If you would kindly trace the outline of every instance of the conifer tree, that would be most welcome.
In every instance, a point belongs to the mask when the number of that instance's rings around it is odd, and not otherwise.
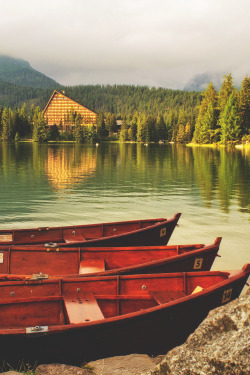
[[[128,140],[128,130],[129,128],[127,123],[126,116],[123,116],[121,128],[120,135],[120,140],[123,142]]]
[[[34,112],[33,119],[33,131],[32,140],[35,142],[42,142],[46,141],[46,128],[47,124],[43,116],[43,112],[41,111],[39,107],[36,107]]]
[[[192,135],[191,132],[191,126],[189,122],[188,122],[185,127],[185,131],[184,142],[188,143],[189,141],[190,143]]]
[[[157,140],[167,140],[168,138],[168,134],[166,124],[163,118],[163,116],[159,116],[156,125],[157,136]]]
[[[217,107],[217,94],[212,82],[211,82],[203,94],[203,98],[202,102],[200,106],[199,113],[198,117],[196,121],[194,134],[193,141],[197,143],[210,143],[217,140],[216,137],[217,132],[216,131],[218,114]]]
[[[76,123],[75,125],[74,132],[74,139],[76,143],[83,143],[83,136],[82,127],[80,123]]]
[[[166,123],[167,135],[167,139],[169,142],[172,138],[174,128],[175,124],[175,114],[171,109],[168,113],[167,117],[166,118]]]
[[[14,139],[13,130],[13,114],[11,110],[11,109],[4,108],[2,115],[2,128],[1,137],[2,141],[9,141]]]
[[[184,110],[183,108],[179,111],[178,120],[178,129],[177,127],[175,128],[176,134],[174,134],[175,137],[175,141],[180,142],[185,142],[185,128],[187,121],[187,115]]]
[[[96,123],[97,131],[97,135],[101,138],[102,138],[108,135],[108,131],[107,131],[105,123],[104,114],[101,112],[100,112],[97,117],[97,125]]]
[[[128,129],[128,136],[129,140],[133,141],[134,142],[136,141],[137,133],[137,125],[135,121],[134,122],[132,118],[131,122],[132,120],[130,127],[130,129]]]
[[[221,139],[222,143],[226,144],[226,143],[235,141],[239,138],[240,130],[240,123],[239,108],[237,96],[236,92],[233,91],[230,96],[226,104],[223,112],[221,116]]]
[[[137,141],[139,142],[143,142],[145,140],[144,137],[144,120],[143,118],[139,116],[137,122]]]
[[[224,76],[224,80],[222,84],[221,88],[218,95],[218,110],[221,112],[219,113],[223,113],[224,109],[228,102],[228,100],[234,89],[232,81],[232,75],[230,74],[226,75],[228,76]]]
[[[242,83],[240,92],[239,93],[239,108],[241,124],[241,135],[246,135],[250,134],[250,79],[249,77],[245,77]]]

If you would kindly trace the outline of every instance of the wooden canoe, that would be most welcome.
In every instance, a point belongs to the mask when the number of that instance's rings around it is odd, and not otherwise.
[[[214,271],[145,275],[130,275],[75,278],[56,278],[49,280],[24,280],[14,281],[0,282],[0,359],[10,362],[21,359],[46,363],[52,362],[79,363],[102,357],[134,353],[143,353],[154,354],[165,353],[174,346],[182,344],[207,315],[209,311],[238,297],[244,286],[250,273],[250,264],[246,264],[241,271],[225,272]]]
[[[106,223],[85,225],[58,227],[43,227],[31,229],[0,230],[0,245],[36,244],[43,244],[47,243],[50,246],[54,244],[67,247],[74,245],[91,247],[110,246],[139,246],[144,245],[148,246],[163,245],[167,244],[171,236],[173,231],[177,224],[181,214],[177,213],[173,218],[168,219],[164,218]]]
[[[75,274],[84,276],[89,275],[135,274],[177,272],[210,270],[219,249],[221,239],[219,236],[212,245],[197,244],[170,246],[152,246],[130,247],[102,247],[98,248],[92,247],[67,248],[55,247],[50,248],[39,245],[26,245],[6,247],[0,247],[0,273],[5,274],[30,275],[35,274],[37,278],[43,278],[47,275],[71,275]]]

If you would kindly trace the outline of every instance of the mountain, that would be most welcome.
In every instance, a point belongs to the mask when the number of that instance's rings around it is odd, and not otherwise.
[[[193,76],[189,82],[185,85],[184,90],[187,91],[204,91],[207,87],[210,82],[213,82],[214,87],[218,90],[220,89],[223,79],[223,74],[216,74],[204,73],[202,74],[197,74]]]
[[[54,89],[60,87],[59,83],[43,74],[32,68],[28,62],[24,60],[11,57],[10,56],[0,55],[0,82],[6,82],[20,86],[26,86],[36,88],[47,88]]]

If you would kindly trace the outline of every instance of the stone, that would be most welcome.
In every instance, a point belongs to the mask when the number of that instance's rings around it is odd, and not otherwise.
[[[86,366],[86,368],[82,368],[74,366],[71,366],[63,364],[42,364],[44,365],[39,365],[36,369],[36,374],[39,375],[96,375],[96,373]]]
[[[161,363],[152,371],[147,373],[147,375],[213,375],[239,375],[250,374],[250,288],[245,295],[224,306],[219,307],[211,311],[208,316],[188,339],[184,344],[169,351]]]
[[[153,359],[146,355],[142,354],[132,354],[125,356],[119,356],[98,360],[88,363],[92,367],[94,371],[97,375],[138,375],[155,369],[156,365]]]

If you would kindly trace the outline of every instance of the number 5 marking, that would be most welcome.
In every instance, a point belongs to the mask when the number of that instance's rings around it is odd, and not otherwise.
[[[162,228],[160,231],[160,237],[162,237],[166,235],[166,228]]]
[[[232,294],[232,289],[228,289],[230,290],[225,290],[223,294],[222,303],[224,303],[230,301]]]
[[[201,269],[203,261],[203,258],[196,258],[194,262],[193,270],[194,269]]]

